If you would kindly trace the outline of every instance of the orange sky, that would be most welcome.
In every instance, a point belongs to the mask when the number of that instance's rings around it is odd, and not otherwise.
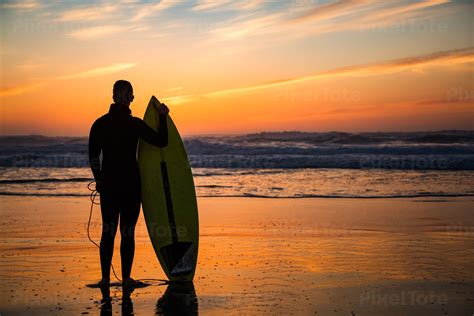
[[[30,0],[1,2],[1,68],[0,103],[1,135],[32,134],[85,136],[95,118],[106,112],[111,101],[111,88],[116,79],[127,79],[133,83],[136,97],[131,109],[135,116],[142,117],[150,96],[154,95],[170,107],[173,118],[183,134],[215,134],[291,130],[318,131],[400,131],[473,128],[474,83],[473,79],[474,53],[472,14],[474,10],[472,2],[435,0],[382,2],[370,0],[350,1],[308,1],[282,2],[256,0],[222,1],[197,0],[191,1],[167,0],[143,3],[129,0],[91,2],[87,4],[55,3]]]

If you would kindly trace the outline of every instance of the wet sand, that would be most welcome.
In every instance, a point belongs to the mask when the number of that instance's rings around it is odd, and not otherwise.
[[[226,314],[397,315],[472,315],[474,311],[474,204],[473,198],[424,199],[290,199],[229,198],[199,198],[201,233],[198,266],[193,287],[158,285],[159,281],[148,281],[152,286],[135,290],[125,302],[120,287],[111,287],[112,305],[102,309],[102,314],[131,313],[146,315],[154,313]],[[0,315],[61,314],[98,314],[101,309],[101,291],[85,285],[99,281],[100,273],[97,248],[87,240],[86,227],[90,206],[88,198],[0,197],[1,219],[0,268],[1,282]],[[141,213],[137,230],[137,249],[132,276],[141,279],[148,278],[161,279],[165,278],[151,247]],[[100,212],[98,206],[94,211],[91,235],[98,242],[100,233]],[[120,275],[119,236],[117,234],[113,265]]]

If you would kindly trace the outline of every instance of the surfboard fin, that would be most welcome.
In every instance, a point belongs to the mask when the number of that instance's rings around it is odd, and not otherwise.
[[[184,275],[188,274],[193,271],[194,265],[194,260],[196,248],[193,242],[178,242],[165,246],[160,249],[161,254],[169,271],[172,276],[177,276]]]

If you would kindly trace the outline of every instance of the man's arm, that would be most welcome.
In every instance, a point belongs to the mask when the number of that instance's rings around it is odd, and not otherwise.
[[[99,135],[97,123],[94,123],[91,128],[89,138],[89,159],[90,167],[92,171],[96,183],[100,182],[101,178],[101,171],[100,160],[101,146],[99,142]]]
[[[142,120],[137,118],[138,124],[138,131],[139,137],[146,141],[146,142],[158,147],[164,147],[168,145],[168,139],[167,118],[165,114],[159,114],[159,122],[158,131],[156,131],[149,126]]]

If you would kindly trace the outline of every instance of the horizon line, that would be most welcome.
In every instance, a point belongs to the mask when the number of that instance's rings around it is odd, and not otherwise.
[[[323,133],[327,134],[330,133],[341,133],[356,134],[379,133],[390,133],[394,134],[409,133],[420,133],[463,132],[474,132],[474,129],[439,129],[437,130],[427,130],[405,131],[372,131],[368,130],[355,132],[355,131],[334,130],[324,131],[311,131],[293,130],[271,131],[260,131],[241,133],[218,133],[196,134],[185,134],[180,136],[184,137],[208,137],[231,136],[237,136],[258,134],[269,133],[273,134],[282,133],[304,133],[308,134]],[[30,134],[7,134],[1,135],[0,133],[0,138],[15,137],[34,137],[57,138],[88,138],[88,135],[78,136],[62,135],[58,135]]]

